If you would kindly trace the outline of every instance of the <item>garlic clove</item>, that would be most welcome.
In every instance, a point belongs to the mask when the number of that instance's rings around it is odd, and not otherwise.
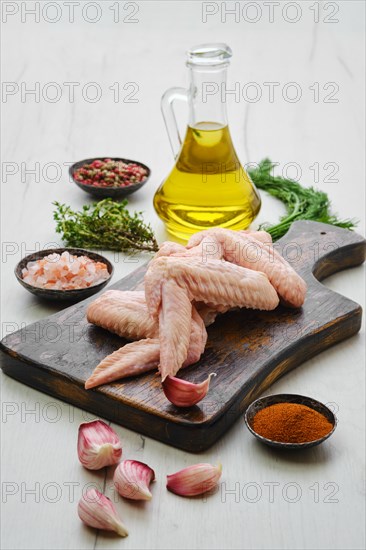
[[[93,422],[84,423],[79,426],[78,441],[77,447],[79,460],[84,467],[91,470],[97,470],[109,465],[118,463],[122,455],[122,449],[120,439],[114,430],[102,421],[98,420]]]
[[[165,395],[169,401],[178,407],[187,407],[195,405],[203,399],[207,394],[209,388],[211,377],[216,375],[215,373],[211,373],[206,380],[198,384],[186,381],[175,377],[169,376],[163,381],[163,388]]]
[[[172,492],[178,495],[188,497],[202,494],[212,490],[216,485],[222,473],[222,465],[214,466],[207,463],[200,463],[188,467],[174,474],[167,476],[167,489]]]
[[[78,514],[80,518],[86,525],[96,528],[116,532],[119,536],[124,537],[128,535],[128,531],[121,521],[113,504],[110,499],[95,489],[90,489],[83,495],[78,504]]]
[[[151,500],[152,495],[149,489],[150,483],[155,480],[155,473],[149,466],[141,462],[133,460],[123,460],[117,467],[114,474],[113,481],[119,494],[123,497],[134,500]]]

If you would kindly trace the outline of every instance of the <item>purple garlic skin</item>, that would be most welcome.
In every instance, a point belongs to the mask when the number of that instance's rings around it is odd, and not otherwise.
[[[115,507],[110,499],[92,487],[81,498],[78,504],[78,514],[80,519],[87,525],[93,528],[116,532],[119,536],[124,537],[128,535],[128,531],[119,518]]]
[[[79,426],[78,441],[77,447],[79,460],[84,467],[91,470],[98,470],[104,467],[118,463],[121,459],[122,453],[121,441],[116,433],[112,428],[102,421],[97,420],[88,423],[84,423]]]
[[[175,494],[186,497],[196,496],[210,491],[216,487],[217,483],[221,476],[222,472],[222,467],[220,463],[217,467],[207,463],[201,463],[190,466],[179,471],[174,474],[167,476],[167,489]]]
[[[155,480],[155,472],[147,464],[133,460],[124,460],[116,468],[113,479],[114,484],[118,492],[122,497],[134,500],[151,500],[152,496],[149,487],[151,482]]]
[[[208,392],[211,378],[217,374],[211,373],[204,381],[198,384],[192,383],[182,379],[170,376],[167,376],[163,383],[163,390],[168,400],[178,407],[189,407],[194,405],[201,401],[206,396]]]

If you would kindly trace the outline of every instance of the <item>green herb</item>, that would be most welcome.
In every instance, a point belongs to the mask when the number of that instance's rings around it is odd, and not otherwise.
[[[280,220],[278,224],[274,225],[262,224],[261,228],[270,233],[274,241],[283,236],[288,230],[293,222],[297,220],[311,220],[325,223],[349,229],[353,229],[357,223],[354,219],[339,220],[336,215],[330,214],[330,202],[327,194],[311,187],[305,188],[295,181],[272,175],[273,169],[276,166],[268,159],[264,159],[257,168],[248,171],[250,176],[257,188],[262,189],[283,202],[286,208],[286,213]]]
[[[106,249],[124,252],[132,252],[137,250],[154,252],[158,250],[158,245],[151,226],[144,223],[141,217],[141,212],[130,213],[126,208],[127,200],[116,202],[111,199],[106,199],[90,205],[84,205],[81,211],[73,211],[69,206],[55,202],[54,218],[57,222],[56,231],[62,235],[62,239],[69,246],[85,248]]]

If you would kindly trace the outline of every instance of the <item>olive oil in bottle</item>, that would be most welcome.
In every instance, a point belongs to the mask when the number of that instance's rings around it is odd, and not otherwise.
[[[232,229],[246,229],[259,212],[261,203],[259,194],[239,160],[232,142],[226,116],[226,74],[232,52],[226,44],[205,44],[192,49],[188,53],[187,65],[190,70],[190,86],[188,90],[181,88],[171,88],[162,97],[162,109],[168,133],[176,161],[172,170],[156,192],[154,199],[154,205],[158,214],[165,224],[169,232],[185,240],[195,232],[215,226],[220,226]],[[175,100],[185,100],[189,109],[189,122],[183,142],[180,138],[172,105]]]
[[[192,233],[215,226],[220,226],[232,229],[243,229],[249,226],[260,210],[260,198],[249,177],[240,163],[233,146],[228,126],[222,126],[216,123],[202,122],[192,127],[188,126],[185,138],[175,166],[155,195],[154,204],[156,210],[165,223],[168,231],[181,238],[185,239]]]

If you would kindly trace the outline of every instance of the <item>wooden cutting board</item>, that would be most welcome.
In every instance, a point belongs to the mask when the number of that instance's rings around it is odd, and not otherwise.
[[[303,309],[287,309],[281,306],[271,312],[243,310],[229,313],[220,317],[208,330],[208,344],[200,362],[179,372],[182,378],[196,382],[201,381],[212,371],[218,375],[212,379],[209,393],[201,403],[189,409],[178,409],[167,401],[161,388],[159,375],[153,373],[86,391],[83,384],[100,360],[126,342],[122,339],[87,323],[85,316],[86,307],[95,297],[90,298],[41,321],[32,324],[4,338],[0,344],[3,371],[10,376],[30,386],[131,429],[174,446],[194,452],[206,449],[224,434],[250,403],[271,385],[276,379],[316,354],[360,330],[362,311],[360,305],[324,287],[319,281],[340,270],[361,264],[365,260],[366,240],[356,233],[324,224],[303,221],[294,223],[289,233],[276,244],[277,248],[308,283],[308,293]],[[110,288],[125,290],[134,288],[142,281],[146,267],[142,267]]]

